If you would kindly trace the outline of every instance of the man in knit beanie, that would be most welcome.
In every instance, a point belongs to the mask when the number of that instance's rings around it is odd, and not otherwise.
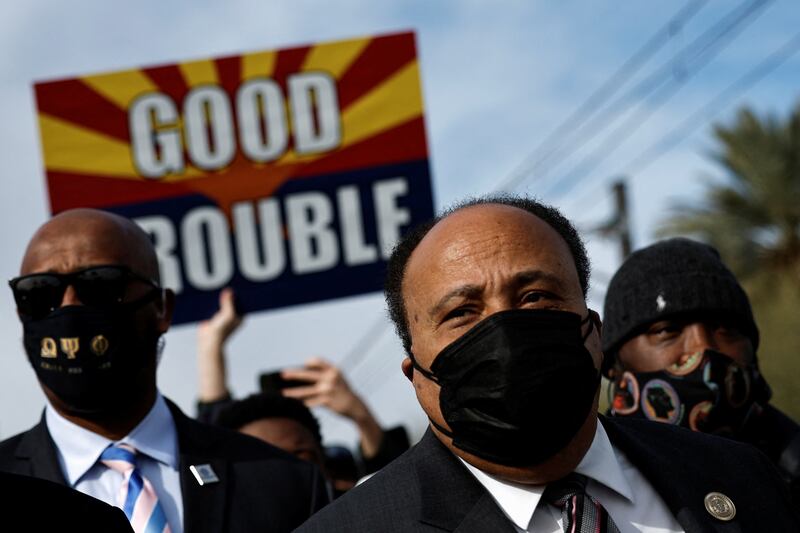
[[[693,430],[718,434],[756,445],[772,459],[791,488],[796,502],[800,501],[800,426],[769,404],[770,389],[759,371],[756,355],[759,342],[759,332],[746,294],[731,271],[726,267],[713,247],[684,238],[675,238],[662,241],[633,253],[614,275],[608,287],[604,308],[603,348],[605,357],[603,371],[611,381],[609,415],[642,418],[684,426]]]

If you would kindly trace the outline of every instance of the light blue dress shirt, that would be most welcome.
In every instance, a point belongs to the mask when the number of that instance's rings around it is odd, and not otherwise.
[[[123,479],[122,475],[99,462],[100,455],[110,444],[127,443],[138,451],[137,464],[143,476],[149,480],[158,496],[172,533],[183,533],[183,509],[179,470],[178,439],[173,417],[163,397],[158,394],[154,405],[142,421],[125,437],[119,441],[112,441],[77,425],[64,418],[49,403],[45,410],[45,419],[48,430],[56,445],[61,469],[69,485],[79,491],[118,507],[122,507],[117,500]]]

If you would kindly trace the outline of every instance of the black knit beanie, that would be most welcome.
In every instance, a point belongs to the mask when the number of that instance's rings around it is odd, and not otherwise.
[[[642,328],[660,319],[677,314],[694,313],[729,317],[751,341],[755,352],[759,343],[759,336],[748,298],[733,274],[723,263],[716,248],[684,238],[673,238],[656,243],[631,254],[612,278],[606,294],[603,317],[603,350],[605,355],[603,367],[605,375],[613,365],[618,348],[626,341],[640,333]]]

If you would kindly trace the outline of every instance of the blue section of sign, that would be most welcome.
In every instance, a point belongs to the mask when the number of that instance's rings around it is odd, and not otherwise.
[[[285,267],[269,281],[256,282],[246,278],[239,267],[240,259],[233,230],[229,229],[224,247],[234,264],[232,277],[225,279],[219,287],[199,289],[190,284],[184,252],[188,243],[182,241],[182,225],[186,216],[197,208],[216,207],[215,203],[201,194],[108,209],[129,218],[156,216],[166,217],[170,221],[176,245],[172,251],[180,266],[182,288],[177,295],[173,323],[178,324],[208,319],[218,308],[218,291],[226,286],[234,287],[238,309],[245,313],[357,295],[382,289],[386,263],[380,252],[378,224],[374,194],[375,185],[384,182],[405,182],[407,190],[393,201],[397,210],[406,211],[410,220],[399,228],[401,234],[433,216],[433,204],[428,161],[413,162],[306,178],[296,178],[287,182],[271,197],[277,200],[283,226],[281,230]],[[292,254],[288,241],[286,199],[314,192],[320,202],[327,201],[334,215],[328,227],[337,238],[338,260],[331,267],[312,273],[295,273]],[[361,221],[358,225],[363,231],[363,245],[377,249],[376,260],[347,265],[342,225],[342,216]],[[339,194],[343,187],[357,188],[360,213],[340,213]],[[204,268],[212,270],[219,264],[210,252],[206,252]],[[211,250],[207,231],[200,245],[204,251]],[[259,246],[259,255],[263,259],[264,250]],[[310,238],[311,248],[314,253],[314,239]],[[256,227],[258,236],[264,228]]]

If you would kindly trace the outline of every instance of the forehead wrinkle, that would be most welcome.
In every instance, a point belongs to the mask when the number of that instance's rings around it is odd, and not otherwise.
[[[130,267],[133,271],[156,280],[159,279],[158,264],[149,238],[145,232],[128,219],[105,212],[87,209],[76,209],[57,215],[38,229],[29,242],[20,269],[22,274],[43,270],[67,272],[82,268],[104,264],[116,264]]]
[[[478,232],[466,230],[462,233],[453,241],[445,245],[443,252],[442,262],[445,263],[449,261],[469,261],[480,260],[495,255],[505,255],[514,249],[522,247],[522,244],[513,239],[503,232],[499,232],[484,236],[474,234]]]
[[[528,283],[543,280],[553,283],[563,290],[566,286],[565,280],[548,269],[537,268],[525,260],[520,259],[526,256],[518,254],[520,249],[527,250],[528,246],[524,243],[511,238],[507,235],[500,234],[470,241],[468,236],[444,247],[436,252],[440,254],[438,260],[430,261],[428,272],[439,271],[443,273],[456,268],[460,274],[480,272],[483,279],[494,279],[499,272],[491,272],[486,270],[495,267],[494,261],[516,267],[520,270],[510,275],[509,284],[515,287]],[[464,280],[463,286],[476,285],[468,280]],[[456,287],[447,294],[458,292],[460,288]],[[562,262],[558,260],[558,265],[562,267]],[[504,261],[507,256],[508,262]]]
[[[546,261],[546,270],[557,277],[552,279],[559,284],[566,299],[571,299],[572,293],[581,294],[577,270],[566,242],[553,228],[536,216],[518,208],[498,205],[486,205],[466,208],[450,215],[433,226],[410,255],[401,282],[401,288],[405,317],[410,327],[418,310],[425,313],[431,299],[444,292],[455,289],[450,283],[472,284],[493,283],[497,280],[494,270],[495,265],[504,265],[521,270],[539,267],[539,261]]]
[[[554,284],[560,292],[565,290],[565,285],[563,280],[556,275],[539,269],[531,269],[514,273],[508,281],[507,286],[509,290],[515,291],[526,285],[540,281],[545,281]],[[449,291],[429,308],[428,314],[431,318],[437,315],[455,298],[471,299],[479,298],[485,290],[485,285],[471,284],[465,284],[456,287]]]
[[[46,238],[38,241],[30,248],[23,261],[21,268],[22,274],[38,271],[45,271],[66,273],[93,266],[114,264],[128,266],[135,269],[135,263],[127,251],[122,250],[102,239],[92,241],[80,235],[71,235],[58,239],[52,239]]]
[[[527,270],[515,274],[513,280],[516,287],[524,286],[524,285],[542,280],[554,284],[562,292],[567,290],[566,284],[560,276],[543,270],[535,269]]]
[[[416,299],[421,295],[409,290],[415,283],[408,283],[409,279],[415,276],[423,276],[423,280],[427,280],[429,274],[439,273],[455,269],[460,271],[466,269],[471,270],[481,263],[474,260],[492,255],[493,251],[487,249],[482,245],[493,239],[484,239],[478,243],[472,242],[465,242],[462,238],[453,242],[445,243],[443,247],[436,247],[428,243],[423,244],[413,253],[402,285],[408,299]],[[447,293],[440,298],[428,309],[427,313],[431,318],[446,305],[448,300],[459,296],[466,297],[473,297],[483,292],[483,286],[472,283],[463,278],[456,281],[460,284],[452,288],[442,287]],[[417,272],[424,264],[425,270]],[[423,311],[429,307],[424,305]]]

